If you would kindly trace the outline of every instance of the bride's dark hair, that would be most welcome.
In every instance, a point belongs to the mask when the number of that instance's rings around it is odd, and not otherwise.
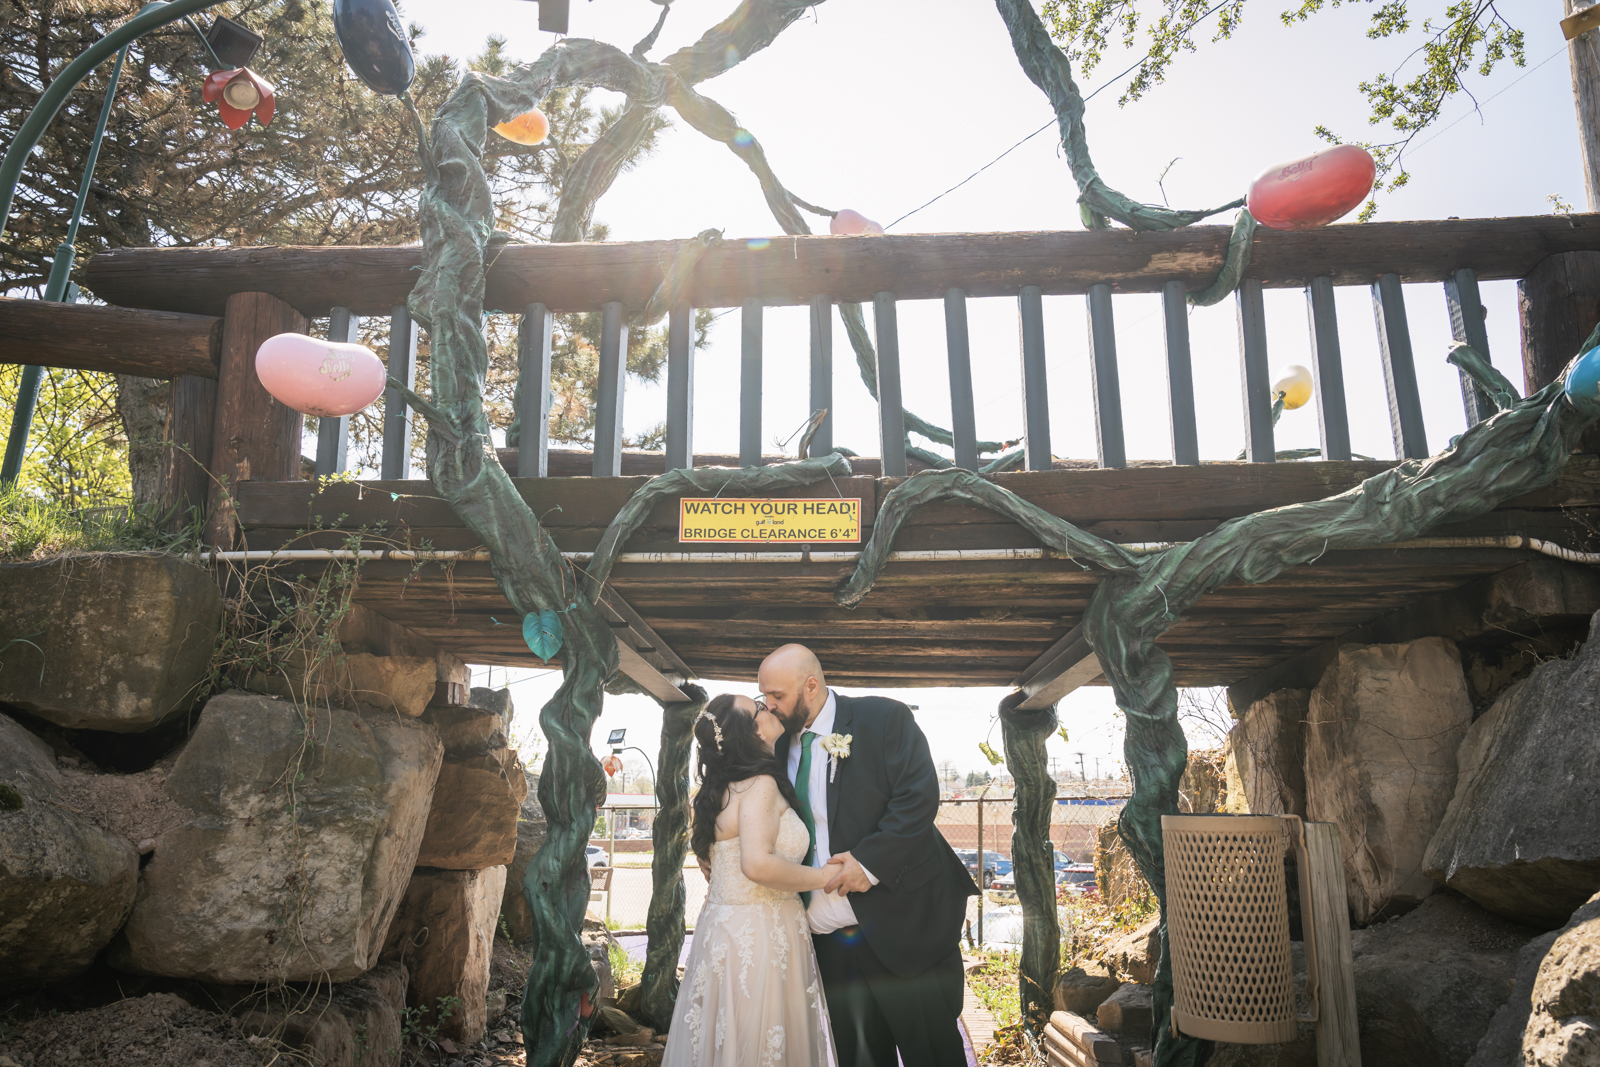
[[[706,705],[705,713],[696,719],[693,731],[698,748],[699,788],[694,798],[691,846],[698,857],[709,862],[717,818],[723,807],[727,790],[732,783],[763,775],[773,777],[781,794],[798,815],[801,811],[795,790],[779,760],[767,750],[755,727],[754,716],[746,714],[736,706],[734,694],[721,694]]]

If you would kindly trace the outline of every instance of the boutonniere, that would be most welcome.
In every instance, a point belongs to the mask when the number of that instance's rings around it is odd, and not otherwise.
[[[819,740],[819,744],[830,757],[829,782],[833,782],[839,761],[850,756],[850,746],[854,735],[843,735],[834,733],[822,736]]]

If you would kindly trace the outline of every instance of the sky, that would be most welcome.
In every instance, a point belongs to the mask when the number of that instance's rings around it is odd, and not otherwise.
[[[766,49],[701,87],[758,137],[782,182],[804,200],[890,223],[955,185],[1052,120],[1046,98],[1021,73],[994,5],[978,0],[826,0]],[[1234,38],[1179,58],[1164,84],[1122,108],[1116,83],[1088,101],[1085,123],[1093,157],[1106,183],[1136,198],[1181,207],[1215,206],[1242,195],[1255,174],[1321,148],[1312,131],[1320,123],[1347,140],[1376,139],[1358,83],[1400,68],[1422,40],[1420,18],[1442,13],[1444,0],[1411,0],[1418,27],[1402,40],[1366,40],[1372,4],[1347,4],[1290,29],[1275,17],[1289,0],[1254,0]],[[1406,156],[1413,177],[1407,189],[1382,196],[1379,219],[1510,216],[1549,213],[1552,195],[1584,211],[1575,114],[1558,4],[1509,4],[1526,35],[1528,66],[1467,79],[1479,106],[1458,98]],[[780,234],[749,171],[726,149],[679,123],[664,134],[656,154],[617,180],[595,211],[615,240],[685,238],[712,226],[737,239]],[[1051,129],[1017,147],[960,188],[890,228],[891,233],[1079,229],[1074,185]],[[1170,459],[1158,297],[1128,294],[1114,299],[1128,456]],[[1202,458],[1232,458],[1242,446],[1236,319],[1231,300],[1190,315]],[[508,38],[508,55],[530,61],[556,39],[537,30],[537,4],[507,0],[405,0],[402,16],[425,29],[420,50],[470,58],[491,32]],[[1083,298],[1046,297],[1045,306],[1053,444],[1059,456],[1095,455]],[[1015,437],[1022,419],[1015,301],[969,301],[979,437]],[[1347,287],[1337,297],[1353,449],[1376,459],[1393,456],[1369,294]],[[1436,452],[1465,427],[1456,372],[1443,361],[1450,337],[1441,286],[1425,284],[1406,291],[1429,444]],[[895,694],[914,706],[938,762],[949,759],[962,771],[986,765],[976,745],[998,737],[993,715],[1002,688],[907,690]],[[805,308],[772,308],[765,315],[763,437],[783,438],[804,420],[809,339]],[[949,406],[940,304],[905,300],[898,306],[906,406],[948,426]],[[738,315],[715,324],[709,348],[697,354],[695,445],[699,451],[737,451],[737,424],[721,414],[737,409]],[[1049,752],[1063,766],[1112,769],[1120,760],[1122,731],[1109,689],[1093,687],[1069,695],[1058,709],[1070,740],[1052,739]],[[627,50],[648,31],[661,9],[645,0],[580,0],[572,5],[570,35],[609,41]],[[848,344],[836,320],[835,443],[874,452],[876,406],[852,371]],[[1311,364],[1304,295],[1280,288],[1265,295],[1272,365]],[[1492,360],[1512,381],[1521,383],[1514,282],[1483,285]],[[676,0],[651,58],[662,58],[726,16],[736,0]],[[648,697],[608,698],[595,738],[620,725],[653,756],[661,717]],[[536,710],[557,684],[552,674],[511,671],[520,734],[532,741]],[[664,387],[633,382],[625,396],[625,433],[647,430],[665,417]],[[1315,406],[1286,413],[1276,432],[1279,449],[1317,445]],[[1114,53],[1080,85],[1090,93],[1137,58]],[[727,688],[753,694],[755,665]]]

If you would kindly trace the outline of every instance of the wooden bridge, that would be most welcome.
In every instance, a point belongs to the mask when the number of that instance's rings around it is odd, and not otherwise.
[[[1135,546],[1187,541],[1238,515],[1343,492],[1391,463],[1352,461],[1333,287],[1357,284],[1371,289],[1397,459],[1427,455],[1401,283],[1442,284],[1455,337],[1488,352],[1478,281],[1519,278],[1526,388],[1551,381],[1600,317],[1600,215],[1333,226],[1305,233],[1258,232],[1248,278],[1237,293],[1247,461],[1199,463],[1184,293],[1205,286],[1221,266],[1228,228],[1206,225],[1168,233],[1096,232],[799,238],[727,243],[706,253],[670,323],[666,452],[625,452],[621,437],[626,319],[649,301],[676,243],[506,246],[488,273],[488,309],[522,315],[521,374],[548,382],[552,312],[603,311],[597,447],[579,454],[547,446],[548,390],[525,389],[526,447],[499,456],[560,547],[580,562],[644,478],[675,467],[772,463],[761,454],[761,318],[766,305],[812,306],[811,409],[832,408],[832,304],[871,302],[878,359],[881,456],[853,459],[856,475],[787,495],[859,497],[864,540],[889,489],[924,465],[906,446],[900,392],[896,302],[936,298],[945,304],[956,463],[976,466],[966,299],[1002,295],[1018,299],[1025,421],[1020,469],[991,475],[1024,498],[1101,536]],[[470,663],[536,666],[480,546],[406,460],[411,415],[397,390],[385,396],[381,477],[322,489],[301,478],[300,416],[271,400],[252,373],[255,349],[264,338],[330,315],[334,337],[349,338],[359,316],[390,315],[389,373],[414,377],[417,329],[404,310],[420,248],[119,249],[89,263],[88,286],[113,308],[0,301],[0,358],[172,378],[170,498],[222,502],[205,470],[236,483],[236,514],[223,507],[212,526],[219,550],[342,550],[359,530],[443,555],[424,564],[381,552],[363,564],[359,603]],[[896,538],[894,560],[859,609],[837,608],[831,592],[854,565],[850,547],[680,544],[676,501],[664,501],[626,547],[605,594],[627,673],[643,688],[669,699],[685,678],[747,678],[774,644],[801,639],[816,648],[834,681],[854,686],[1022,685],[1041,703],[1100,677],[1077,623],[1098,575],[1042,549],[1025,530],[977,508],[947,505],[920,510]],[[1485,645],[1556,648],[1584,628],[1600,597],[1588,570],[1535,551],[1540,541],[1586,550],[1600,512],[1600,456],[1576,455],[1556,484],[1418,542],[1326,554],[1262,586],[1229,585],[1208,596],[1159,642],[1174,659],[1179,685],[1231,685],[1236,703],[1279,687],[1313,683],[1340,640],[1400,640],[1435,633]],[[1163,294],[1172,461],[1130,463],[1125,455],[1114,323],[1116,293]],[[1304,287],[1309,303],[1322,457],[1276,463],[1262,290]],[[1041,296],[1086,294],[1098,449],[1095,462],[1052,458]],[[740,455],[693,456],[691,308],[741,308]],[[344,421],[324,418],[316,463],[322,474],[344,469]],[[1469,424],[1494,412],[1488,398],[1463,385]],[[830,449],[833,427],[824,421],[812,450]],[[326,567],[326,557],[295,559],[293,566]]]

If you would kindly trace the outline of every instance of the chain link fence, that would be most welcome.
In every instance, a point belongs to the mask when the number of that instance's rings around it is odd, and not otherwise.
[[[985,892],[969,900],[965,938],[970,944],[1003,947],[1021,945],[1021,912],[1012,884],[1012,815],[1014,800],[1009,796],[943,798],[935,824]],[[1128,799],[1126,782],[1073,787],[1074,795],[1059,795],[1052,810],[1050,835],[1055,854],[1058,884],[1092,885],[1093,866],[1100,827],[1117,816]]]
[[[974,943],[1008,944],[1011,931],[1020,942],[1020,917],[1014,892],[1009,891],[1013,799],[1008,796],[944,798],[941,802],[935,825],[986,891],[969,902],[968,939]],[[656,807],[609,805],[602,807],[589,845],[593,891],[589,908],[613,930],[644,930],[652,895],[653,828]],[[1090,790],[1101,795],[1059,796],[1052,811],[1051,834],[1058,873],[1071,864],[1094,864],[1099,827],[1118,815],[1128,796],[1115,794],[1126,782]],[[685,857],[686,918],[691,927],[706,899],[707,882],[692,851]],[[977,860],[981,848],[984,867],[980,876]],[[1082,873],[1067,872],[1065,878],[1083,878]]]

